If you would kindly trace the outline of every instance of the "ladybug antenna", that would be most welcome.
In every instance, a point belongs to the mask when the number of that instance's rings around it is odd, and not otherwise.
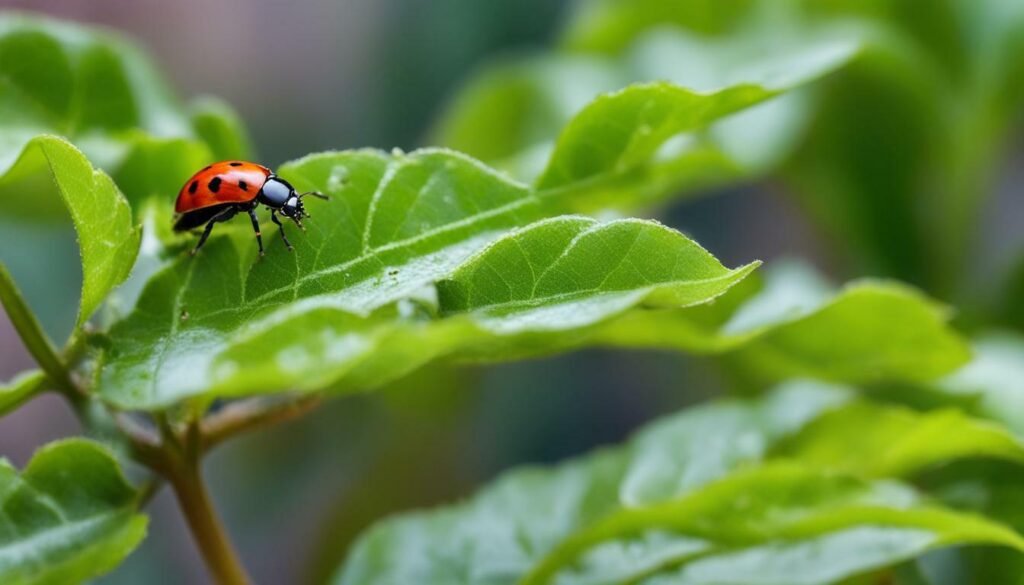
[[[307,192],[297,195],[301,199],[307,196],[313,196],[325,200],[329,200],[329,197],[325,195],[318,192],[311,191]]]

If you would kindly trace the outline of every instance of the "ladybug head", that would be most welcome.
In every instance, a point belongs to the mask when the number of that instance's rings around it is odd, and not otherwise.
[[[294,191],[281,208],[281,213],[294,220],[300,220],[308,215],[305,210],[300,196],[295,194]]]
[[[281,209],[283,214],[297,221],[310,216],[305,210],[302,199],[307,196],[313,196],[322,199],[327,200],[328,196],[315,192],[309,192],[297,194],[293,190]]]

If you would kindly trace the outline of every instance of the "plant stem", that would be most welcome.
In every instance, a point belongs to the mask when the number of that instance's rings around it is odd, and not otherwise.
[[[176,451],[172,466],[164,472],[175,493],[190,529],[207,566],[216,582],[221,585],[247,585],[250,580],[234,549],[229,537],[214,508],[212,500],[201,475],[201,449],[198,422],[190,424],[183,443],[165,434],[163,443]]]
[[[132,454],[135,459],[168,481],[174,491],[187,523],[207,566],[216,582],[222,585],[246,585],[249,579],[214,508],[213,503],[201,475],[201,460],[206,451],[223,441],[242,432],[290,420],[309,412],[321,403],[320,396],[306,396],[295,400],[279,401],[260,399],[250,399],[230,405],[206,420],[192,420],[183,433],[178,431],[163,412],[154,416],[159,438],[152,431],[138,424],[127,415],[117,414],[113,417],[117,427],[132,447]],[[141,497],[144,502],[159,488],[159,480],[153,478]]]
[[[216,582],[222,585],[244,585],[249,583],[249,579],[215,510],[197,465],[175,476],[171,481],[173,488],[191,531],[208,568]]]
[[[81,396],[71,380],[66,367],[58,355],[57,351],[45,333],[21,294],[5,266],[0,262],[0,302],[4,307],[15,329],[23,341],[26,347],[53,384],[77,404]]]
[[[240,433],[281,423],[297,418],[317,408],[322,403],[322,399],[318,394],[284,401],[261,398],[253,398],[236,402],[228,405],[201,423],[202,451],[207,451],[224,441]]]

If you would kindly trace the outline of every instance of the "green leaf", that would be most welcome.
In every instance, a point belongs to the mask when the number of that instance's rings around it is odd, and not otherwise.
[[[5,139],[0,140],[0,176],[4,176],[37,134],[58,134],[67,137],[98,166],[121,181],[123,175],[135,175],[131,162],[135,148],[164,140],[183,143],[202,154],[197,158],[206,165],[214,155],[232,151],[232,157],[247,154],[248,148],[240,126],[225,105],[199,105],[194,120],[176,99],[147,56],[132,43],[108,31],[20,13],[0,13],[0,125]],[[145,191],[124,190],[133,202],[152,195],[171,197],[196,167],[192,167],[186,174],[158,184],[158,189]],[[173,169],[185,163],[172,157],[164,160]]]
[[[922,427],[934,428],[936,418],[883,407],[851,401],[851,390],[808,382],[790,383],[757,400],[723,402],[693,408],[651,425],[624,446],[609,449],[551,468],[513,471],[466,502],[431,512],[409,514],[381,522],[362,537],[334,582],[364,584],[398,582],[437,583],[607,583],[636,582],[753,583],[756,575],[764,575],[763,583],[817,583],[834,581],[903,562],[933,548],[963,544],[1001,544],[1020,550],[1023,540],[1011,530],[986,519],[930,504],[908,487],[894,481],[875,481],[858,477],[887,472],[912,474],[927,465],[985,452],[999,453],[989,441],[972,441],[979,447],[971,452],[934,448],[925,441],[915,441]],[[894,465],[878,466],[856,456],[836,465],[844,469],[817,468],[777,457],[805,457],[809,465],[845,435],[843,430],[829,436],[829,423],[859,414],[881,414],[886,423],[879,434],[896,440],[878,455]],[[985,428],[965,418],[956,424],[962,428]],[[870,432],[872,418],[860,419],[862,427]]]
[[[491,354],[499,358],[530,345],[492,327],[494,312],[505,310],[504,324],[563,338],[534,345],[534,352],[574,342],[582,330],[643,303],[680,306],[711,300],[749,272],[754,266],[728,272],[709,254],[684,237],[654,223],[629,221],[601,224],[580,217],[551,220],[509,235],[474,259],[473,255],[517,227],[540,219],[559,202],[501,176],[472,160],[448,151],[428,150],[404,156],[370,151],[317,155],[281,169],[299,188],[319,188],[335,199],[316,203],[308,232],[296,238],[294,255],[273,240],[266,258],[256,263],[252,236],[239,229],[235,238],[215,237],[197,258],[181,258],[153,278],[140,297],[136,313],[112,327],[99,390],[106,399],[128,408],[158,408],[187,397],[248,394],[289,389],[319,390],[332,385],[346,390],[379,384],[435,358],[456,354],[490,339]],[[550,271],[535,292],[517,291],[519,306],[485,307],[460,295],[486,290],[484,267],[521,247],[539,253],[518,270]],[[606,253],[608,246],[623,243],[626,255]],[[529,322],[548,311],[550,320],[537,327]],[[542,253],[565,254],[557,263]],[[633,239],[638,250],[627,249]]]
[[[591,206],[636,207],[681,190],[687,190],[757,171],[782,155],[803,118],[792,106],[799,103],[785,98],[749,111],[743,118],[732,116],[728,132],[701,133],[735,112],[792,91],[842,65],[857,53],[860,43],[849,36],[808,34],[803,42],[781,46],[766,34],[734,46],[661,30],[640,40],[620,59],[555,55],[502,63],[473,82],[457,97],[437,128],[440,142],[488,161],[523,178],[537,177],[538,188],[570,188],[581,191],[582,204]],[[604,94],[631,81],[642,83],[609,94]]]
[[[759,3],[754,0],[592,0],[575,4],[562,34],[561,43],[569,51],[616,53],[626,48],[643,32],[652,28],[673,25],[706,35],[722,34],[733,29],[743,21],[743,17]]]
[[[869,477],[909,476],[941,463],[964,458],[994,458],[1024,464],[1024,445],[1003,427],[970,417],[962,412],[951,409],[922,413],[903,408],[860,402],[825,414],[817,419],[781,449],[781,453],[819,467],[842,470]]]
[[[388,309],[365,320],[343,311],[318,309],[271,321],[266,328],[247,327],[245,336],[214,358],[213,371],[224,372],[223,385],[214,387],[211,392],[249,392],[286,387],[311,391],[331,384],[346,391],[380,385],[429,362],[439,358],[506,360],[558,351],[585,345],[592,329],[633,309],[656,305],[680,307],[712,299],[746,276],[756,265],[727,271],[709,254],[678,233],[652,222],[625,220],[602,223],[578,216],[544,220],[501,238],[438,283],[437,302],[441,318],[429,319],[422,305],[400,304],[399,315]],[[273,346],[275,360],[267,360],[267,346]]]
[[[209,163],[215,151],[245,154],[246,143],[239,125],[224,106],[198,104],[193,120],[169,90],[147,57],[130,42],[108,31],[20,13],[0,13],[0,166],[0,259],[8,266],[49,335],[59,343],[90,317],[111,289],[126,276],[136,252],[124,224],[124,212],[132,213],[120,197],[107,196],[114,188],[108,177],[91,179],[92,165],[113,176],[128,199],[136,204],[153,195],[166,204],[193,170]],[[67,143],[57,147],[49,134],[62,135],[88,156],[54,153],[69,150]],[[41,263],[52,267],[52,277],[41,283],[35,268]],[[71,231],[63,227],[74,223],[80,249],[73,248]],[[45,196],[55,190],[74,205],[70,208],[58,197]],[[84,273],[74,270],[76,254],[83,260]],[[218,141],[207,146],[205,138]],[[77,319],[70,318],[77,305]],[[69,208],[73,222],[67,221]]]
[[[631,81],[621,69],[605,59],[585,56],[552,55],[498,62],[483,71],[456,94],[438,122],[435,130],[436,142],[500,166],[502,161],[523,155],[525,151],[553,142],[561,128],[598,95],[620,89]],[[549,153],[546,148],[537,155],[542,166]]]
[[[675,230],[644,220],[621,220],[604,223],[584,217],[563,217],[539,222],[500,240],[466,262],[438,285],[439,305],[446,312],[473,311],[478,321],[506,334],[519,328],[560,328],[561,323],[591,324],[614,313],[605,308],[614,306],[683,307],[703,303],[719,295],[750,273],[758,263],[734,270],[725,269],[711,254]]]
[[[657,564],[627,578],[653,574],[652,583],[749,583],[761,578],[765,582],[812,583],[831,582],[908,559],[936,547],[967,544],[996,544],[1024,551],[1024,539],[1013,530],[988,519],[920,503],[910,489],[891,482],[873,483],[790,464],[774,464],[733,474],[689,496],[673,501],[644,508],[626,509],[608,516],[559,544],[520,582],[533,585],[550,582],[559,572],[566,571],[569,581],[588,582],[601,575],[590,566],[592,562],[603,572],[607,551],[596,546],[661,530],[705,542],[705,546],[667,558],[659,558]]]
[[[44,136],[30,140],[15,164],[0,179],[0,200],[4,201],[3,210],[20,206],[17,197],[22,195],[25,184],[35,181],[35,185],[42,186],[41,181],[52,181],[50,189],[55,191],[71,219],[78,237],[78,245],[82,268],[82,285],[76,327],[84,324],[103,301],[109,292],[128,276],[137,254],[140,236],[139,231],[133,224],[131,209],[108,175],[93,168],[83,154],[68,142],[58,137]],[[45,200],[44,193],[36,193],[39,201]]]
[[[683,311],[677,309],[717,298],[754,267],[729,271],[691,241],[656,224],[628,220],[603,224],[577,217],[549,220],[503,237],[517,226],[537,221],[562,204],[563,191],[534,191],[464,157],[446,151],[428,150],[406,155],[364,151],[313,156],[281,170],[302,189],[318,189],[333,196],[330,202],[314,202],[315,223],[297,241],[294,256],[272,240],[267,258],[256,262],[247,224],[221,230],[197,259],[182,257],[154,276],[143,292],[136,312],[112,328],[100,378],[102,397],[124,408],[162,408],[183,399],[283,391],[352,390],[378,386],[438,358],[511,359],[597,343],[637,347],[666,347],[699,352],[735,352],[772,379],[791,374],[822,375],[834,380],[921,379],[948,372],[965,360],[966,346],[945,324],[946,311],[906,287],[873,283],[851,287],[831,302],[813,290],[796,306],[774,300],[781,294],[774,285],[731,315],[719,316],[722,306],[737,305],[727,294],[716,306]]]
[[[823,415],[840,407],[853,399],[854,393],[848,388],[807,381],[792,381],[778,387],[760,399],[743,401],[733,400],[693,408],[649,425],[630,442],[630,460],[619,490],[619,497],[627,507],[637,507],[675,498],[718,478],[735,469],[762,461],[780,440],[797,432]]]
[[[628,206],[693,192],[782,169],[801,200],[859,272],[899,278],[949,297],[966,263],[972,231],[997,170],[998,152],[1024,99],[1024,59],[1020,58],[1024,26],[1024,11],[1013,1],[912,0],[896,5],[885,2],[830,2],[595,0],[579,3],[568,16],[560,49],[514,63],[500,62],[487,69],[460,94],[440,124],[442,143],[484,158],[523,177],[534,177],[570,103],[579,109],[580,95],[595,95],[616,79],[635,82],[667,80],[692,89],[718,89],[721,84],[703,85],[709,79],[753,82],[748,71],[806,43],[805,55],[814,55],[829,42],[854,36],[859,44],[857,54],[834,67],[838,74],[807,92],[794,94],[715,124],[708,133],[687,136],[688,144],[706,157],[704,163],[640,172],[648,182],[640,187],[620,182],[611,205]],[[688,156],[685,151],[671,154],[681,162]],[[799,63],[779,68],[799,72]],[[674,37],[674,42],[651,41]]]
[[[775,94],[771,90],[756,85],[739,85],[708,94],[702,94],[667,83],[651,83],[631,86],[621,91],[600,96],[578,113],[562,131],[546,168],[537,181],[538,188],[549,189],[589,179],[607,172],[621,172],[643,164],[672,136],[705,127],[711,122],[739,110],[763,101]]]
[[[722,307],[712,307],[689,313],[662,312],[636,313],[614,323],[598,335],[603,342],[628,347],[644,346],[727,355],[735,370],[746,375],[748,384],[760,385],[793,377],[809,376],[828,380],[859,383],[891,380],[914,381],[932,380],[966,363],[971,353],[965,341],[948,326],[949,311],[915,290],[899,283],[871,280],[856,281],[837,291],[802,267],[783,263],[768,272],[764,289],[752,295],[746,290],[738,290],[722,299]]]
[[[91,441],[72,439],[49,444],[38,451],[21,474],[5,461],[0,461],[0,496],[4,513],[0,518],[0,581],[14,585],[79,583],[99,576],[115,567],[135,548],[145,535],[147,519],[136,512],[136,493],[123,476],[114,457],[104,448]]]
[[[0,384],[0,417],[16,409],[24,403],[45,389],[46,376],[40,369],[21,373],[6,384]]]
[[[562,539],[622,507],[674,498],[724,476],[738,466],[758,463],[773,440],[798,430],[821,413],[842,404],[850,396],[844,389],[808,384],[794,384],[762,399],[746,401],[731,400],[697,407],[669,417],[650,426],[624,447],[607,449],[550,469],[527,469],[510,472],[463,505],[429,513],[412,514],[379,524],[361,538],[337,583],[404,582],[431,583],[478,582],[513,583]],[[690,541],[653,536],[656,547],[689,548]]]

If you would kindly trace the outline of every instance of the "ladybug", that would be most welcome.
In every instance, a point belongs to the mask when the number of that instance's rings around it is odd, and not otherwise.
[[[240,212],[248,213],[255,233],[261,257],[264,253],[259,223],[255,210],[261,203],[271,211],[271,220],[279,227],[281,236],[289,251],[293,249],[277,216],[278,212],[294,221],[298,227],[303,228],[301,220],[310,216],[305,211],[302,200],[305,196],[310,195],[323,199],[328,197],[316,192],[297,194],[291,184],[275,175],[271,169],[252,162],[222,161],[205,167],[188,179],[178,194],[175,205],[175,211],[178,215],[173,226],[175,231],[185,231],[206,225],[197,245],[191,252],[194,256],[207,240],[215,223],[227,221]]]

